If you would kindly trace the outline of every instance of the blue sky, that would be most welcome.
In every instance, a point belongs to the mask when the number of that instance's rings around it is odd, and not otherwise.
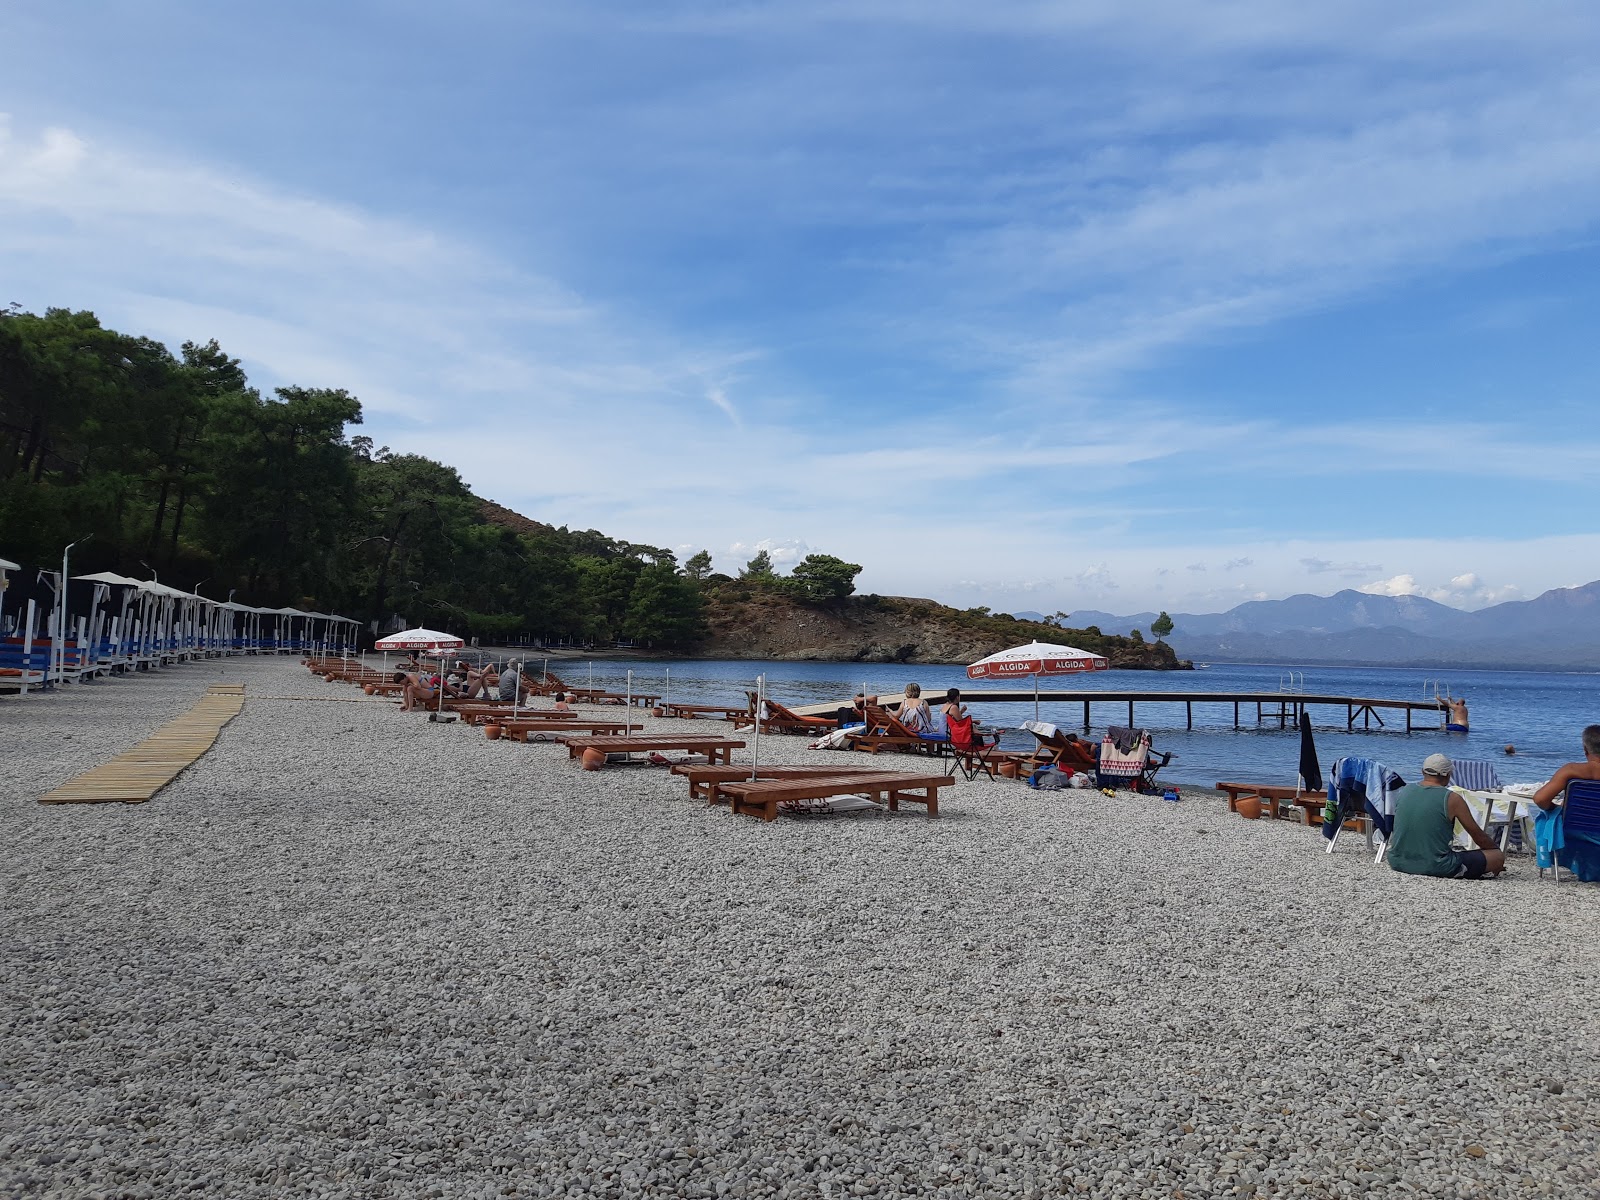
[[[1472,607],[1600,577],[1600,433],[1591,417],[1600,370],[1600,18],[1587,3],[1011,3],[408,3],[105,3],[0,10],[0,302],[93,308],[110,325],[172,341],[216,337],[262,385],[346,386],[363,400],[370,437],[455,464],[479,493],[540,519],[714,555],[729,570],[765,545],[780,561],[817,550],[865,564],[861,588],[998,608],[1214,611],[1246,599],[1359,587]]]

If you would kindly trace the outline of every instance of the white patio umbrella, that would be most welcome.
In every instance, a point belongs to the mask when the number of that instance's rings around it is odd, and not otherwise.
[[[464,647],[463,639],[450,634],[419,627],[394,634],[378,640],[374,647],[380,651],[395,650],[429,650],[460,649]],[[436,711],[441,712],[444,687],[444,674],[441,669]]]
[[[1014,678],[1029,674],[1033,678],[1036,721],[1039,715],[1038,700],[1038,680],[1041,675],[1073,674],[1109,669],[1109,659],[1069,646],[1035,642],[996,652],[968,666],[966,673],[972,679]]]

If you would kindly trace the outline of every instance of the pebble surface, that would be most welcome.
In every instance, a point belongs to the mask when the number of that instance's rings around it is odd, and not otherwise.
[[[1296,824],[1242,821],[1204,794],[1173,803],[980,779],[947,789],[936,822],[914,812],[758,822],[687,800],[683,782],[654,767],[582,772],[557,745],[494,743],[464,725],[436,725],[281,659],[197,663],[0,702],[0,1195],[8,1197],[841,1197],[1600,1196],[1600,887],[1539,882],[1523,857],[1502,880],[1468,883],[1405,878]],[[211,682],[245,682],[248,703],[210,752],[149,804],[44,807],[37,795],[128,747],[191,704]],[[828,762],[800,738],[762,738],[762,761]],[[727,725],[646,720],[651,730],[727,733]]]

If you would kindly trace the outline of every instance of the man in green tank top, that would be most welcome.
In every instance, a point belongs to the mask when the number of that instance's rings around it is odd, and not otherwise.
[[[1394,817],[1393,832],[1388,844],[1387,860],[1393,869],[1404,873],[1453,878],[1479,878],[1500,873],[1505,867],[1505,856],[1476,822],[1464,800],[1448,789],[1453,764],[1446,755],[1435,753],[1424,760],[1422,782],[1401,788],[1393,797]],[[1451,848],[1453,826],[1458,820],[1479,849],[1460,853]]]

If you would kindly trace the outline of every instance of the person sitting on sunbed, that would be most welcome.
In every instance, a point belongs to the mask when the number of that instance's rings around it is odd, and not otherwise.
[[[935,729],[933,715],[926,701],[922,699],[920,685],[916,683],[908,683],[905,689],[905,699],[899,708],[898,719],[906,729],[920,737],[932,739],[942,736]]]
[[[532,693],[519,670],[520,664],[512,663],[498,676],[497,694],[500,701],[505,702],[526,703]]]
[[[426,707],[438,699],[438,691],[436,687],[429,687],[416,675],[401,671],[395,671],[392,682],[402,685],[401,700],[402,711],[410,711],[418,707]]]

